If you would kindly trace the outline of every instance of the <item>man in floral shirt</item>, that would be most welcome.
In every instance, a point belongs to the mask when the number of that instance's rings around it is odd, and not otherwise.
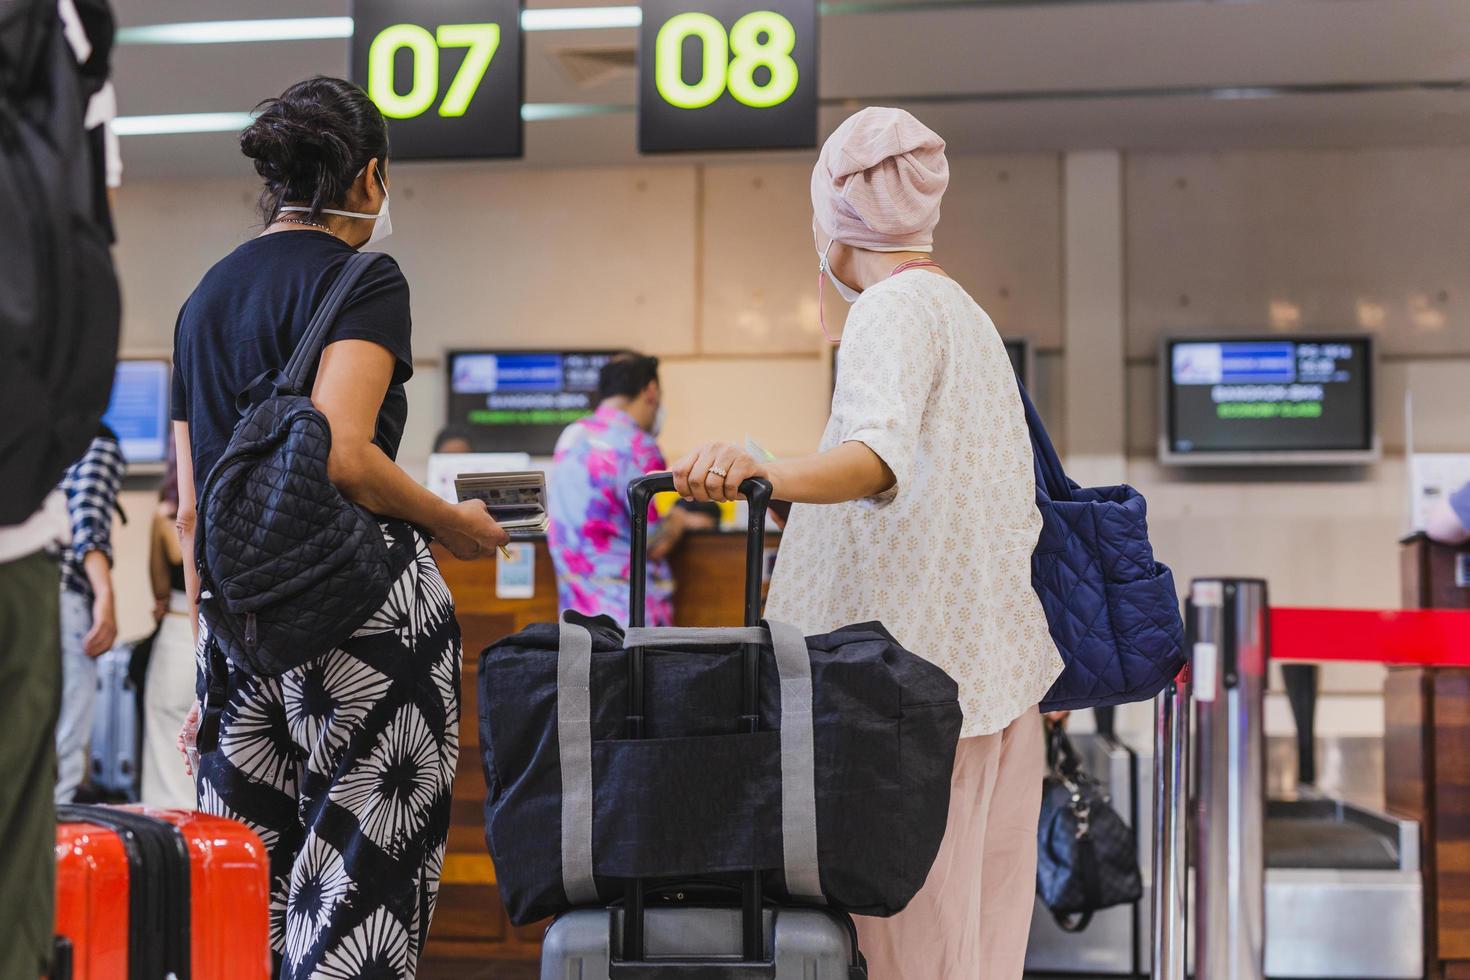
[[[569,425],[557,442],[549,488],[550,515],[549,546],[557,572],[560,608],[590,615],[606,614],[625,626],[628,618],[631,521],[626,493],[630,482],[643,474],[668,468],[655,440],[663,417],[657,358],[626,352],[609,361],[600,372],[596,413]],[[689,524],[684,512],[676,508],[661,520],[650,506],[649,557],[646,621],[649,626],[671,625],[673,619],[672,596],[674,584],[666,557]]]

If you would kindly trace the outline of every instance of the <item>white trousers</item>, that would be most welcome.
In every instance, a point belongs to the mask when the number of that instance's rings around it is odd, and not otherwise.
[[[154,643],[145,682],[141,776],[141,799],[146,805],[195,809],[197,796],[194,781],[186,772],[183,758],[176,746],[176,737],[196,696],[196,668],[193,633],[188,613],[187,597],[181,592],[175,592]]]

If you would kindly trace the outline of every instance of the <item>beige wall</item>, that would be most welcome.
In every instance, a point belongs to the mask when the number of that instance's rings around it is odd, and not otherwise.
[[[410,385],[410,417],[402,458],[419,466],[443,417],[442,354],[453,347],[632,346],[664,357],[671,412],[663,444],[673,454],[705,439],[753,436],[779,454],[811,451],[819,439],[830,395],[830,353],[818,330],[808,182],[811,163],[787,157],[779,162],[537,170],[480,165],[402,165],[394,172],[394,234],[387,245],[411,281],[417,373]],[[1006,335],[1031,336],[1046,355],[1061,346],[1060,158],[1053,154],[957,157],[939,245],[950,268],[963,277]],[[119,196],[119,258],[125,290],[124,351],[133,354],[168,352],[178,306],[211,263],[252,232],[254,189],[249,181],[200,180],[130,183]],[[828,289],[828,327],[840,331],[846,306]],[[1043,364],[1039,397],[1048,413],[1054,387]]]
[[[1180,574],[1247,574],[1267,576],[1278,604],[1392,606],[1398,601],[1395,541],[1404,521],[1403,395],[1413,390],[1417,443],[1422,449],[1470,450],[1470,220],[1470,149],[1414,149],[1383,151],[1291,151],[1124,155],[1121,188],[1125,355],[1070,372],[1063,392],[1066,278],[1063,158],[1053,154],[957,157],[938,244],[939,254],[992,314],[1003,333],[1031,337],[1038,346],[1036,393],[1061,445],[1064,398],[1073,416],[1086,411],[1094,383],[1111,391],[1122,376],[1126,400],[1127,477],[1149,496],[1156,549]],[[452,346],[634,345],[664,356],[671,409],[664,447],[674,453],[702,439],[753,436],[781,454],[808,451],[821,435],[830,384],[830,356],[817,331],[806,160],[787,157],[725,164],[546,170],[459,165],[402,166],[395,175],[393,251],[412,282],[417,358],[404,460],[417,466],[442,418],[441,353]],[[1377,466],[1334,473],[1190,473],[1154,463],[1156,339],[1167,332],[1373,330],[1384,353],[1377,401],[1387,457]],[[167,352],[177,308],[209,263],[251,232],[253,187],[243,180],[129,184],[120,196],[120,258],[126,301],[124,348],[129,353]],[[1337,686],[1356,690],[1377,683],[1371,672],[1334,672]],[[845,305],[829,290],[828,317],[839,325]]]

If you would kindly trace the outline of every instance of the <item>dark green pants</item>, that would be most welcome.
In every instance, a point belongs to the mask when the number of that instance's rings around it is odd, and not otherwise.
[[[45,972],[54,941],[55,815],[53,800],[55,777],[54,734],[60,699],[59,576],[56,560],[41,553],[0,565],[0,740],[0,911],[0,977],[17,980],[37,979]]]

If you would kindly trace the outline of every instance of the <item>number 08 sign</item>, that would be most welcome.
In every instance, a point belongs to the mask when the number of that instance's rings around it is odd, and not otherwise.
[[[399,159],[518,157],[522,152],[522,36],[520,26],[521,0],[355,0],[353,6],[352,79],[364,88],[388,120],[392,157]]]
[[[816,0],[643,0],[639,56],[639,148],[644,152],[811,147],[816,143]]]

